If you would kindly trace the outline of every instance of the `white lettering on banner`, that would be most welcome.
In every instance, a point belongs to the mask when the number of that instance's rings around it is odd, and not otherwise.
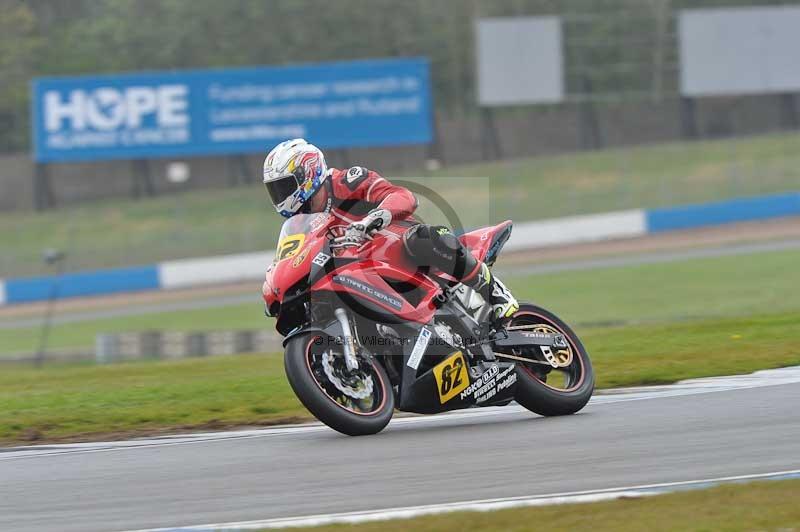
[[[286,120],[314,120],[324,118],[345,118],[357,116],[358,114],[374,116],[385,116],[420,113],[422,101],[418,96],[409,97],[347,100],[319,103],[292,103],[268,106],[259,106],[212,108],[209,113],[209,120],[211,124],[232,126],[236,124],[256,123]]]
[[[384,98],[374,99],[361,98],[356,102],[357,110],[361,113],[369,115],[379,115],[377,116],[415,113],[419,112],[421,105],[421,99],[415,96],[402,98]]]
[[[101,87],[88,92],[80,89],[70,91],[64,99],[59,91],[47,91],[44,96],[44,115],[45,129],[52,133],[64,130],[79,132],[88,129],[101,132],[115,130],[120,128],[135,129],[141,127],[146,116],[155,116],[155,128],[183,128],[189,124],[188,107],[188,87],[184,85],[161,85],[156,87],[144,86],[135,86],[122,89],[110,87]]]
[[[267,84],[262,85],[249,83],[234,85],[211,84],[208,88],[207,95],[211,101],[226,104],[239,104],[259,102],[264,103],[301,99],[312,100],[334,97],[348,97],[377,95],[406,92],[411,93],[420,90],[421,85],[419,80],[412,76],[397,77],[393,76],[385,77],[323,82],[280,84],[275,85]]]
[[[159,100],[157,117],[158,125],[165,127],[176,127],[185,126],[189,124],[188,105],[188,87],[184,85],[169,85],[158,88],[158,96]]]
[[[157,108],[157,100],[154,91],[146,87],[132,87],[127,90],[127,118],[126,125],[130,128],[137,128],[141,126],[142,122],[142,115],[154,112]]]
[[[67,119],[72,122],[72,128],[76,130],[81,130],[85,129],[84,113],[85,103],[85,93],[82,91],[71,91],[69,94],[69,101],[64,103],[60,102],[60,94],[56,91],[48,91],[44,97],[44,108],[45,126],[48,131],[57,131],[60,127],[61,120]]]
[[[279,126],[256,125],[243,127],[219,128],[212,129],[209,134],[210,139],[216,142],[231,141],[243,141],[259,139],[282,139],[294,137],[302,137],[306,136],[306,128],[300,124],[288,124]]]

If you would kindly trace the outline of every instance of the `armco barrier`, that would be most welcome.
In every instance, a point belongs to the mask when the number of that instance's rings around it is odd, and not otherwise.
[[[276,332],[257,330],[200,331],[185,332],[162,331],[151,331],[99,334],[96,338],[94,359],[99,363],[108,363],[146,358],[171,359],[190,357],[202,357],[212,355],[228,355],[258,352],[269,352],[280,349],[282,339]]]
[[[730,223],[762,220],[780,217],[800,215],[800,191],[791,193],[743,198],[711,203],[652,209],[646,211],[647,227],[647,233],[653,233],[718,225]]]
[[[46,300],[54,293],[60,298],[64,298],[144,290],[152,290],[160,288],[158,276],[158,266],[154,265],[72,273],[57,276],[46,276],[5,280],[5,299],[7,304]]]
[[[515,224],[511,236],[503,249],[513,251],[556,245],[562,245],[618,238],[641,236],[646,235],[645,216],[645,211],[639,209],[590,215],[574,216],[555,219],[520,223]]]
[[[505,248],[511,251],[610,239],[642,236],[646,234],[789,216],[800,216],[800,192],[737,199],[712,203],[645,210],[641,209],[520,223],[516,225]],[[0,305],[45,300],[49,298],[55,289],[59,298],[85,296],[144,290],[167,289],[259,279],[274,256],[270,253],[246,253],[234,255],[170,261],[156,265],[75,273],[59,276],[0,280]]]
[[[250,280],[263,274],[268,264],[272,262],[274,254],[270,253],[249,253],[206,258],[177,260],[165,262],[159,265],[159,283],[162,288],[171,289],[206,284],[212,284]]]

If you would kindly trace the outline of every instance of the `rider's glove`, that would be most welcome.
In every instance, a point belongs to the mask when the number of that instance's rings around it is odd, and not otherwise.
[[[392,219],[391,213],[385,209],[374,209],[368,213],[365,217],[360,220],[349,225],[346,230],[344,237],[345,241],[359,244],[365,241],[369,235],[387,226],[391,223]]]

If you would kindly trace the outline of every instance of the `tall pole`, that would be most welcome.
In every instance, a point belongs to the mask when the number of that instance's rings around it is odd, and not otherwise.
[[[38,368],[43,365],[46,355],[46,351],[56,302],[59,296],[61,279],[64,267],[64,253],[58,250],[47,250],[44,255],[44,259],[47,264],[56,266],[56,277],[51,285],[41,332],[39,344],[35,361],[35,366]]]

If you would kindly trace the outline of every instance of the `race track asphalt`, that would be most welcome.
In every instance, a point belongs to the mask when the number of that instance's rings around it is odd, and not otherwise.
[[[347,438],[321,426],[253,431],[241,436],[210,436],[174,442],[127,443],[119,447],[85,446],[40,448],[35,450],[6,449],[0,452],[0,530],[110,531],[238,521],[504,497],[555,493],[800,469],[800,378],[790,383],[751,388],[747,386],[697,395],[644,395],[633,392],[596,397],[579,415],[546,419],[524,412],[518,406],[471,410],[461,414],[398,419],[376,437]]]

